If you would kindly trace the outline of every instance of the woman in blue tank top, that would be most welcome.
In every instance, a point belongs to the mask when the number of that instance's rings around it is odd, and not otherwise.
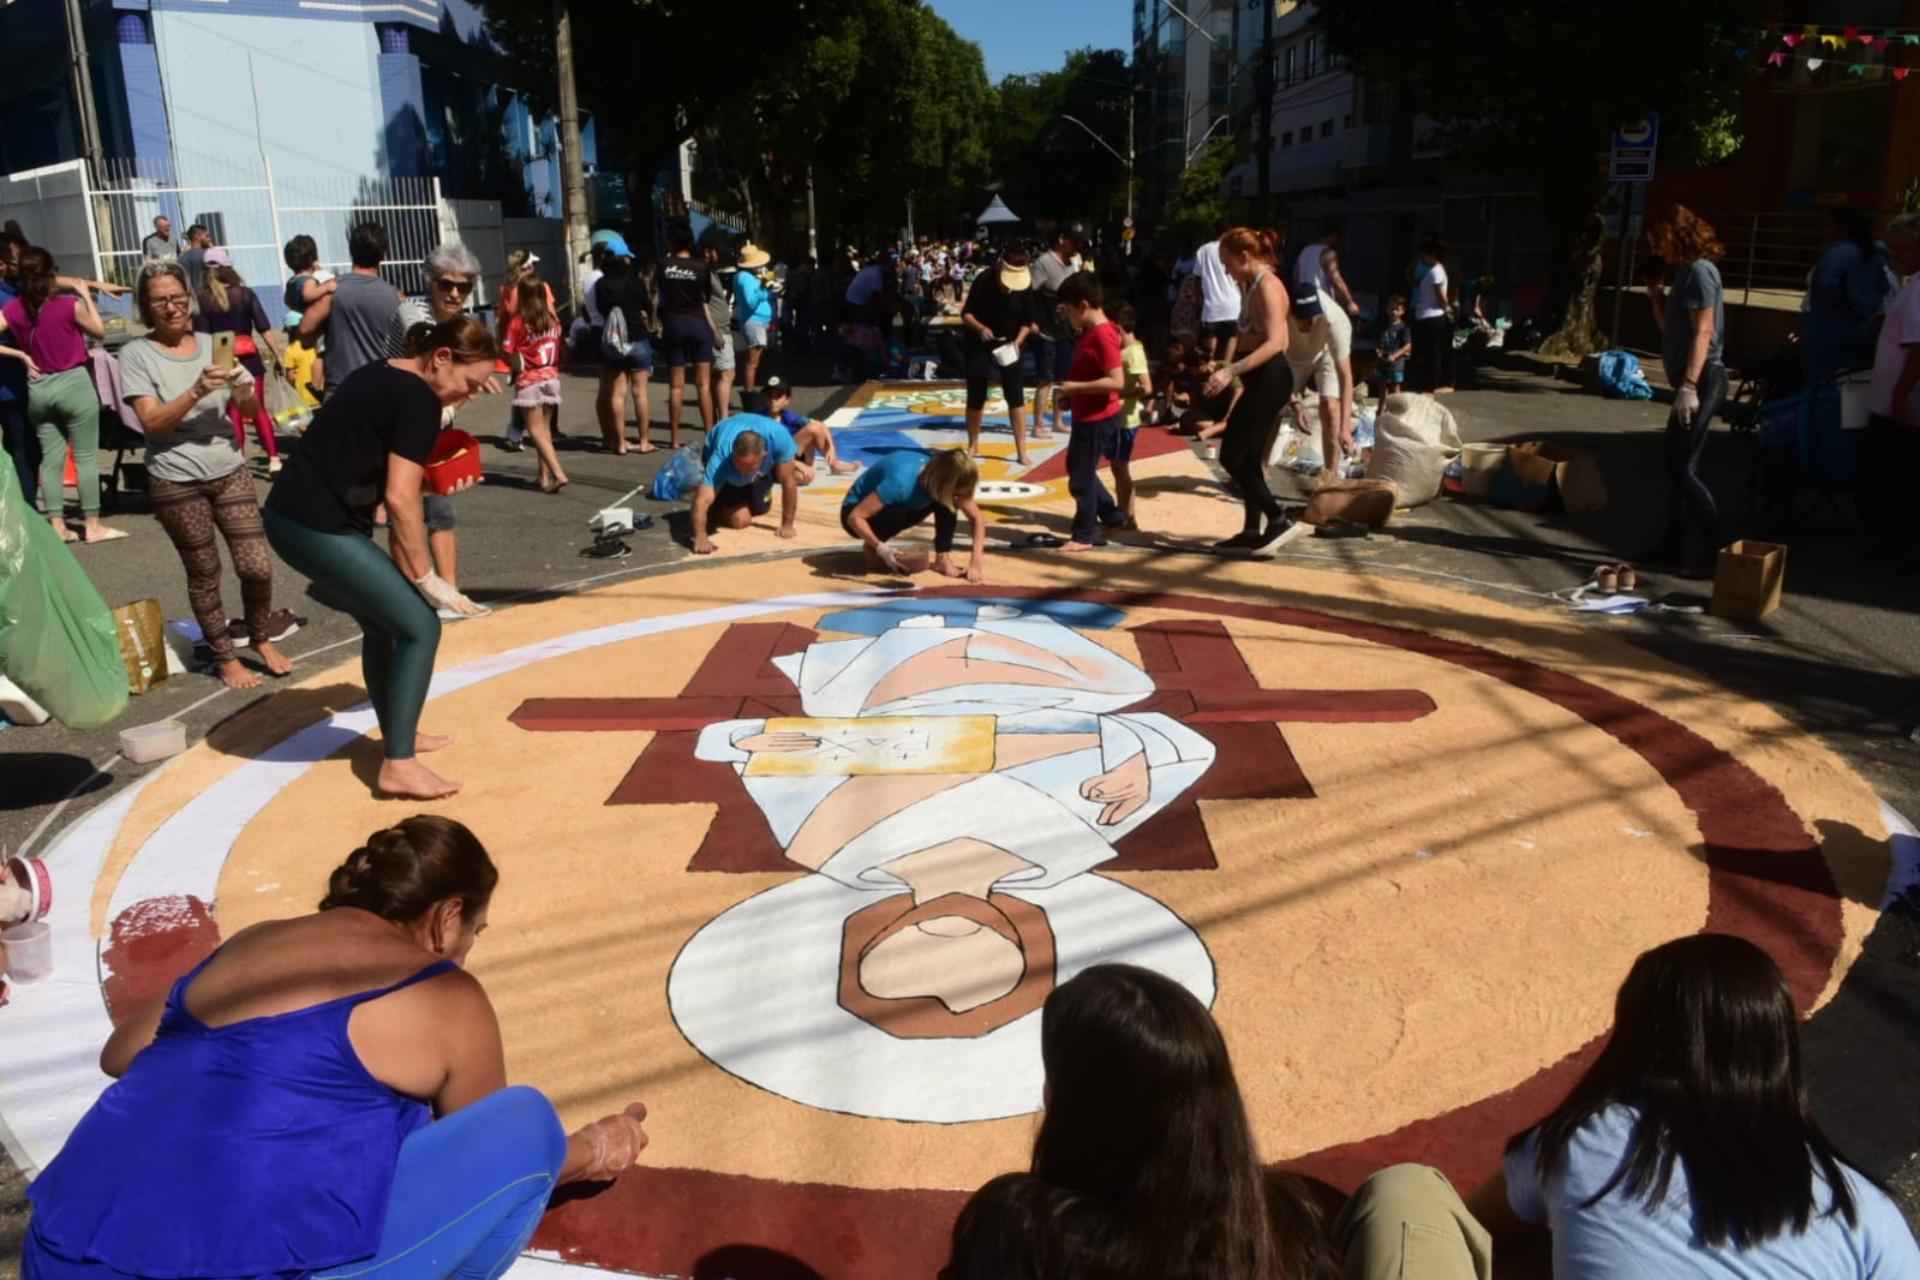
[[[247,928],[117,1028],[101,1056],[102,1069],[116,1078],[27,1193],[35,1210],[23,1257],[23,1280],[91,1280],[271,1277],[371,1280],[490,1280],[506,1271],[536,1227],[555,1184],[613,1178],[633,1163],[646,1141],[639,1105],[566,1136],[548,1099],[528,1087],[507,1087],[499,1026],[485,991],[460,965],[483,929],[498,873],[476,837],[451,819],[420,815],[374,835],[335,871],[317,914]]]

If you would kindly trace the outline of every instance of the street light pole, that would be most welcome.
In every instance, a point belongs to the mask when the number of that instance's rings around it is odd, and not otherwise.
[[[1257,197],[1255,223],[1262,227],[1268,226],[1270,210],[1270,170],[1272,146],[1272,120],[1274,91],[1273,54],[1275,0],[1255,0],[1263,6],[1263,34],[1259,66],[1256,71],[1256,96],[1259,115],[1257,132]]]

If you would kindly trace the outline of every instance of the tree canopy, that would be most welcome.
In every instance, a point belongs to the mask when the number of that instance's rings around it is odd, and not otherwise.
[[[1400,88],[1404,106],[1433,120],[1456,162],[1524,179],[1542,193],[1560,254],[1554,301],[1569,308],[1565,335],[1575,349],[1591,343],[1590,298],[1598,264],[1598,211],[1608,186],[1601,156],[1615,127],[1657,111],[1661,118],[1660,164],[1695,164],[1722,159],[1738,145],[1736,105],[1746,67],[1733,51],[1749,46],[1770,7],[1768,0],[1622,0],[1606,5],[1575,4],[1564,0],[1510,0],[1496,6],[1462,0],[1378,0],[1366,5],[1322,3],[1318,15],[1332,50],[1373,82]]]
[[[993,117],[991,142],[993,167],[1007,203],[1024,218],[1087,222],[1107,219],[1126,206],[1127,164],[1089,135],[1089,130],[1123,155],[1128,149],[1128,118],[1131,72],[1124,52],[1086,48],[1070,53],[1061,71],[1005,77],[998,86],[998,113]]]

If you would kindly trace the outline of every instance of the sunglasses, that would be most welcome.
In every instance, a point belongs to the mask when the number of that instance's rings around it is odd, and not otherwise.
[[[190,308],[190,298],[176,295],[164,297],[149,298],[149,308],[154,311],[186,310]]]
[[[432,282],[436,288],[444,292],[452,293],[467,294],[472,291],[473,285],[472,281],[443,278],[437,278]]]

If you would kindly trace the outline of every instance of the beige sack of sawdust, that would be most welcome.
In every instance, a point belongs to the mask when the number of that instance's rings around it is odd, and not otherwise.
[[[1439,494],[1447,464],[1461,452],[1462,442],[1452,413],[1431,396],[1397,393],[1388,397],[1376,418],[1374,448],[1366,473],[1368,479],[1388,480],[1396,486],[1402,507],[1417,506],[1431,501]]]

